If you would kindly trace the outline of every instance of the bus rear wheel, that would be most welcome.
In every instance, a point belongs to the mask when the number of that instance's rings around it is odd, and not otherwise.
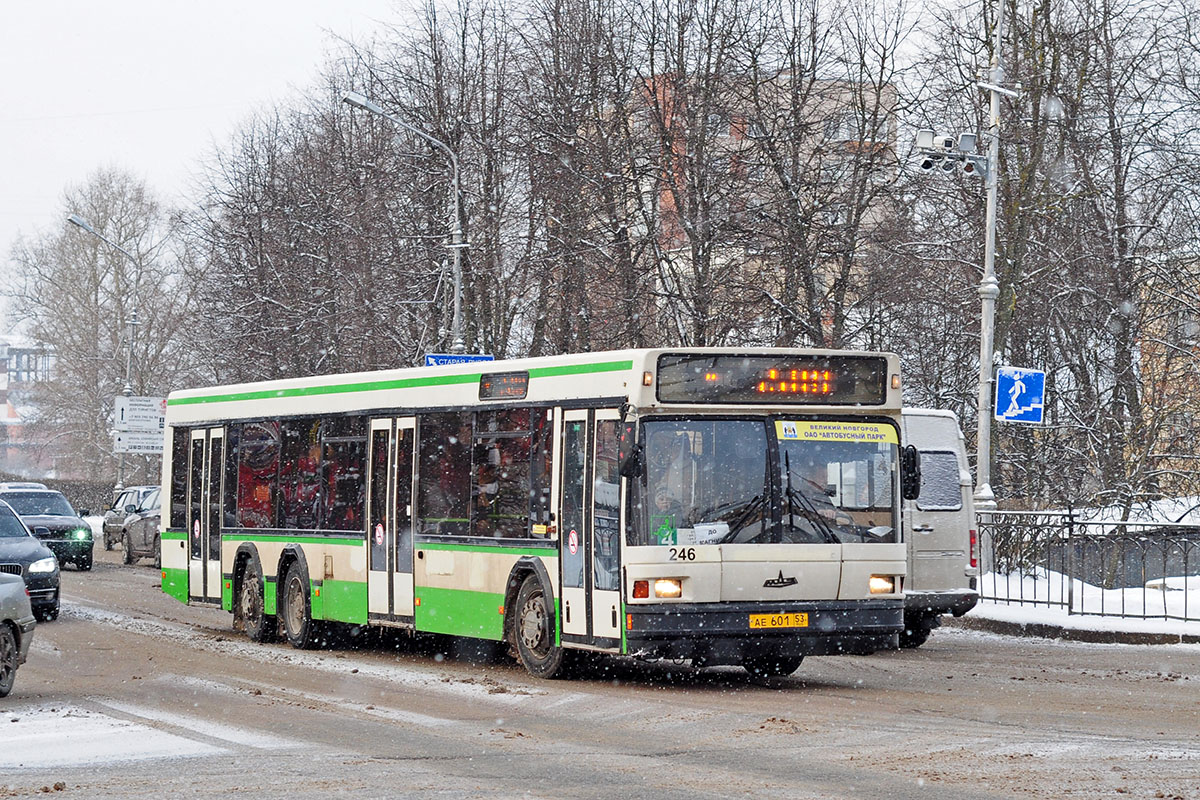
[[[246,565],[240,586],[238,605],[238,615],[248,637],[254,642],[268,642],[272,640],[277,624],[275,618],[265,614],[262,570],[257,558],[251,558]]]
[[[554,621],[541,582],[536,576],[530,575],[523,582],[517,595],[515,619],[511,629],[519,661],[533,676],[549,679],[561,674],[564,664],[564,650],[554,644]]]
[[[316,646],[317,633],[316,625],[311,616],[311,602],[308,576],[303,566],[298,562],[293,562],[288,568],[284,585],[282,614],[286,636],[290,644],[296,649],[311,649]]]

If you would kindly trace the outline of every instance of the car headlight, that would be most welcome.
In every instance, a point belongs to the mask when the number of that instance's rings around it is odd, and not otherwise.
[[[88,529],[79,529],[72,532],[71,537],[77,540],[81,540],[90,539],[92,535],[90,528]]]
[[[57,569],[57,560],[53,557],[49,557],[33,562],[28,569],[28,573],[51,573]]]

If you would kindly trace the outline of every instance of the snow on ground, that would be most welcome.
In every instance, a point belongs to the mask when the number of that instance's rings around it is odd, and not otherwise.
[[[1021,575],[988,573],[979,580],[982,592],[990,596],[1010,599],[1009,604],[981,601],[970,614],[1007,622],[1055,625],[1075,630],[1087,630],[1200,635],[1200,576],[1177,577],[1152,581],[1145,588],[1106,589],[1075,580],[1068,586],[1068,579],[1059,572],[1039,570]],[[1068,588],[1072,590],[1070,601],[1073,612],[1069,614],[1065,605],[1068,600]],[[1109,614],[1124,614],[1129,616],[1101,616],[1102,609]],[[1198,621],[1167,618],[1189,617]]]
[[[9,768],[33,770],[53,767],[98,765],[145,759],[190,757],[220,753],[223,748],[96,711],[73,706],[48,707],[36,703],[25,705],[18,703],[5,705],[3,716],[4,724],[0,729],[0,751],[4,754],[3,761]]]

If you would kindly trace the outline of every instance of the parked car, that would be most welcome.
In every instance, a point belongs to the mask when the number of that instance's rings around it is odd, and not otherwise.
[[[32,611],[29,597],[24,583],[19,576],[0,573],[0,697],[8,696],[13,687],[18,667],[26,661],[36,622]]]
[[[152,485],[127,487],[119,492],[112,505],[105,511],[102,524],[104,550],[111,550],[116,543],[123,541],[125,519],[135,513],[149,494],[159,487]]]
[[[0,500],[8,503],[34,535],[54,553],[60,564],[71,562],[80,570],[90,570],[93,562],[93,540],[91,527],[81,518],[89,513],[86,509],[77,514],[65,497],[60,492],[47,489],[40,490],[23,489],[19,490],[0,491]]]
[[[124,554],[123,559],[125,564],[132,564],[140,558],[153,556],[156,568],[161,566],[159,533],[161,511],[160,490],[156,487],[124,522],[123,544]]]
[[[948,411],[925,409],[904,409],[902,417],[904,443],[916,446],[921,458],[920,494],[917,500],[904,500],[903,533],[907,548],[908,575],[905,580],[905,629],[900,638],[901,647],[914,648],[923,644],[943,614],[963,615],[977,604],[978,548],[971,475],[968,464],[964,438],[955,415]]]
[[[14,575],[23,579],[27,588],[34,615],[43,621],[55,619],[59,612],[59,565],[54,553],[32,535],[28,529],[8,504],[0,501],[0,574]]]

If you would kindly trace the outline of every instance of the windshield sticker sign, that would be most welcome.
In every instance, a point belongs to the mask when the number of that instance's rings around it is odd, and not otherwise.
[[[882,423],[871,423],[840,421],[776,421],[776,431],[778,439],[782,441],[851,442],[872,444],[885,443],[899,444],[897,431],[893,426]]]

